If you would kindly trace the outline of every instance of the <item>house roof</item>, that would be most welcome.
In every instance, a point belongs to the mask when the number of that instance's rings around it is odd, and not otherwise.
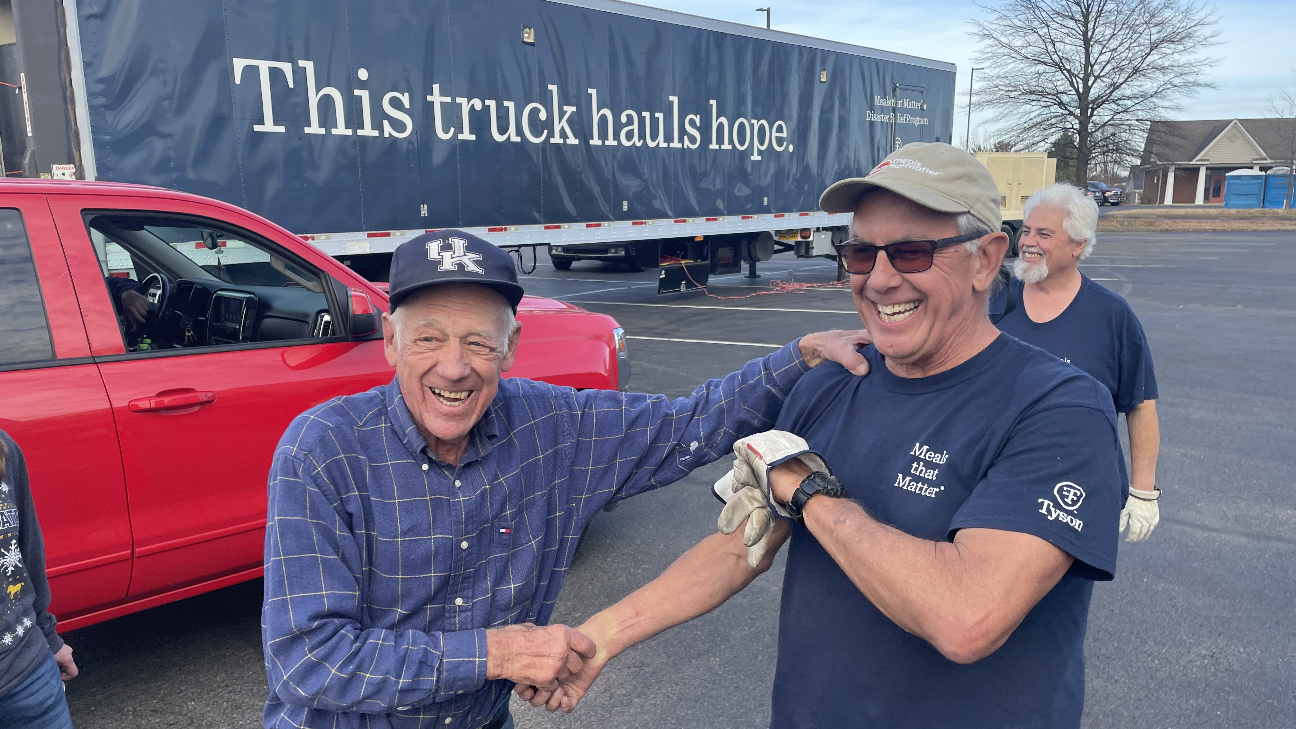
[[[1287,160],[1291,158],[1293,145],[1296,145],[1296,119],[1266,118],[1260,119],[1192,120],[1184,121],[1155,121],[1150,123],[1141,161],[1142,166],[1174,164],[1188,165],[1194,162],[1236,122],[1244,134],[1241,138],[1257,147],[1270,160]]]

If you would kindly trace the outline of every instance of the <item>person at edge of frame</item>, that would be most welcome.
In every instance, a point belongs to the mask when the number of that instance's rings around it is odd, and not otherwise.
[[[71,646],[65,644],[56,631],[56,617],[48,612],[51,596],[45,571],[45,552],[40,528],[30,489],[28,469],[22,451],[7,433],[0,431],[0,578],[6,593],[0,597],[0,729],[71,729],[72,723],[62,683],[79,675]]]

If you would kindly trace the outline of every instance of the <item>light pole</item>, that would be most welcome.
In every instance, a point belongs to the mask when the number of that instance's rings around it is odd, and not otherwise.
[[[763,8],[757,8],[756,11],[759,12],[764,12],[766,17],[766,28],[771,29],[770,16],[771,11],[770,7],[765,7]]]
[[[972,108],[972,103],[973,81],[976,71],[985,69],[985,67],[977,67],[971,69],[969,84],[969,93],[967,119],[967,129],[965,139],[965,148],[971,153],[970,136],[970,120]]]

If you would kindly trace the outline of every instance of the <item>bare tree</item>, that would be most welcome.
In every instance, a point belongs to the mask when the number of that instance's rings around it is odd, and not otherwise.
[[[1194,0],[1003,0],[999,5],[983,6],[990,16],[974,23],[971,35],[981,43],[975,62],[988,68],[974,107],[995,110],[992,122],[1001,125],[1006,135],[1030,146],[1045,145],[1065,132],[1074,136],[1077,151],[1074,183],[1084,187],[1092,161],[1131,160],[1140,152],[1146,122],[1178,109],[1178,100],[1212,86],[1203,73],[1218,60],[1200,56],[1203,49],[1215,44],[1217,19],[1214,7]]]
[[[1283,207],[1291,210],[1296,199],[1296,87],[1281,89],[1275,96],[1270,99],[1270,113],[1265,115],[1291,120],[1291,130],[1288,166],[1287,195]]]
[[[995,130],[989,130],[979,125],[973,132],[967,150],[973,154],[983,152],[1009,152],[1024,151],[1023,146],[1018,141],[999,133]]]

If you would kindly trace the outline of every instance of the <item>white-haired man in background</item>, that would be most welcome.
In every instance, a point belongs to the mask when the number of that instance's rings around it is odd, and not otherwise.
[[[1128,529],[1127,542],[1145,541],[1159,521],[1155,472],[1159,452],[1160,436],[1156,405],[1158,392],[1150,349],[1139,320],[1123,298],[1078,271],[1078,263],[1089,255],[1095,243],[1098,210],[1094,201],[1073,185],[1057,184],[1037,192],[1025,203],[1023,225],[1009,293],[1018,303],[997,322],[1000,330],[1058,356],[1096,378],[1111,391],[1116,411],[1125,415],[1128,428],[1132,469],[1129,496],[1120,517],[1120,530]]]

